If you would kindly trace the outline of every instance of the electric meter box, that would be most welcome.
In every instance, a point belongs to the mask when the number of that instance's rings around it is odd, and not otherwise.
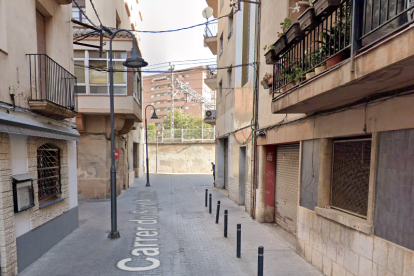
[[[31,174],[23,174],[17,175],[12,176],[13,182],[12,181],[13,187],[14,213],[18,213],[29,209],[34,206],[34,199],[33,180],[35,176]]]

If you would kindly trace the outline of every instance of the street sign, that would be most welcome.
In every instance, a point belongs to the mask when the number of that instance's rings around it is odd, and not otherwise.
[[[114,153],[115,157],[115,161],[116,160],[119,158],[119,153],[118,149],[116,149],[114,150],[115,154]]]

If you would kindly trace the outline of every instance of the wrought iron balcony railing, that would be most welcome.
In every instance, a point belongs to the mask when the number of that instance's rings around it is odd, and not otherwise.
[[[77,81],[76,77],[69,72],[55,61],[45,54],[28,54],[29,58],[30,82],[31,99],[29,99],[29,104],[33,110],[32,104],[36,107],[36,111],[48,114],[53,109],[55,113],[61,113],[59,114],[50,114],[53,115],[69,118],[76,112],[78,107],[75,93]],[[48,108],[43,104],[43,111],[36,102],[44,102],[48,104]],[[66,112],[62,116],[62,110]],[[56,110],[58,109],[62,109],[61,111]],[[51,108],[52,105],[55,108]]]
[[[275,100],[285,95],[285,91],[318,73],[343,60],[347,59],[357,52],[361,52],[409,25],[414,23],[414,3],[409,0],[338,0],[336,6],[328,11],[318,15],[316,2],[329,2],[325,0],[315,0],[314,4],[315,12],[309,18],[307,24],[294,39],[287,34],[286,46],[282,48],[277,48],[277,41],[274,45],[277,54],[272,56],[273,68],[273,83],[271,91]],[[355,3],[355,8],[351,7]],[[336,1],[328,1],[331,3]]]
[[[218,33],[218,23],[216,22],[212,23],[210,23],[206,24],[204,36],[205,38],[216,37],[217,37]]]

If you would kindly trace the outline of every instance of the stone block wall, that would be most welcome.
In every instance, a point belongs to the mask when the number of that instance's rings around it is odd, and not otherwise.
[[[16,240],[16,229],[14,217],[14,207],[12,187],[11,153],[11,148],[9,135],[6,133],[0,133],[0,208],[0,255],[1,275],[12,276],[17,275],[17,263]]]
[[[60,150],[61,179],[61,196],[65,200],[51,205],[43,209],[39,209],[38,192],[38,187],[37,180],[33,180],[34,192],[34,200],[35,206],[30,209],[31,229],[36,228],[57,217],[65,212],[69,211],[69,188],[68,165],[68,152],[67,141],[54,139],[34,137],[29,137],[27,144],[28,149],[27,151],[29,163],[29,173],[37,176],[37,149],[44,144],[49,143],[56,145]]]
[[[327,276],[352,275],[358,276],[377,275],[391,275],[395,276],[400,275],[405,276],[414,275],[414,251],[408,249],[373,235],[368,235],[357,230],[345,226],[318,215],[315,212],[299,206],[298,216],[297,253],[303,257]]]
[[[239,190],[239,179],[237,179],[233,177],[229,177],[228,182],[228,197],[237,204],[238,204]]]

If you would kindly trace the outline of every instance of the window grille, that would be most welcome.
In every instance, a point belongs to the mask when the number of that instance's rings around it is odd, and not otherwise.
[[[60,162],[60,151],[59,149],[48,144],[45,144],[38,148],[37,153],[37,160],[38,182],[38,198],[40,204],[51,200],[58,197],[61,193],[61,185]]]
[[[332,174],[331,197],[331,207],[365,218],[367,215],[370,166],[371,154],[371,139],[358,139],[360,140],[334,141],[333,169]]]

